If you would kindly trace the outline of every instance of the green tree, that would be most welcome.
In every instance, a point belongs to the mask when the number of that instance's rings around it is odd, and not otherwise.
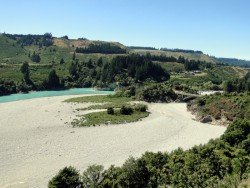
[[[226,81],[223,83],[223,87],[224,91],[228,93],[233,92],[234,89],[232,81]]]
[[[49,74],[48,79],[46,85],[47,88],[52,89],[60,88],[61,87],[60,82],[60,80],[55,70],[53,69]]]
[[[77,62],[72,62],[69,67],[69,72],[72,77],[77,78],[78,78],[78,67]]]
[[[28,62],[24,62],[21,67],[20,70],[22,73],[25,81],[29,81],[30,79],[30,71]]]
[[[146,166],[146,162],[144,160],[140,159],[136,160],[132,157],[130,157],[123,165],[121,169],[122,169],[121,175],[119,177],[119,183],[121,186],[122,187],[131,187],[135,188],[146,187],[150,176],[149,172]]]
[[[31,58],[32,61],[37,63],[41,61],[41,59],[39,55],[40,54],[36,54],[35,51],[34,51],[30,58]]]
[[[83,173],[82,177],[83,187],[86,188],[96,188],[100,187],[101,183],[103,179],[103,175],[104,167],[100,165],[91,165],[93,166],[89,166]]]
[[[60,63],[60,64],[64,64],[65,62],[63,58],[61,58]]]
[[[57,175],[50,180],[48,184],[48,188],[72,188],[81,187],[80,175],[78,171],[73,167],[69,166],[70,167],[66,167],[59,171]]]

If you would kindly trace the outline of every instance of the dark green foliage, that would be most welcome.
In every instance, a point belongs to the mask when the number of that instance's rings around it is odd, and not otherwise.
[[[16,85],[14,81],[8,80],[1,80],[0,78],[0,96],[5,95],[16,93],[17,91]]]
[[[126,46],[130,49],[134,49],[145,50],[159,50],[153,47],[149,47],[135,46]]]
[[[18,90],[22,92],[25,92],[26,93],[35,88],[34,84],[30,78],[30,71],[29,64],[26,62],[24,62],[21,67],[20,70],[21,71],[23,75],[23,79],[22,83],[18,85]]]
[[[170,76],[159,64],[152,63],[152,62],[138,55],[133,54],[128,56],[117,56],[113,58],[111,62],[104,62],[101,58],[96,61],[89,59],[88,61],[84,62],[73,61],[69,67],[69,72],[71,76],[75,86],[79,87],[88,86],[95,86],[103,88],[116,88],[116,83],[122,86],[128,86],[133,84],[136,82],[140,82],[148,80],[152,80],[158,82],[160,82],[168,80]],[[129,93],[130,97],[135,95],[135,88],[131,87]]]
[[[78,76],[78,66],[77,62],[72,62],[69,68],[69,72],[70,74],[73,78],[77,78]]]
[[[232,58],[217,58],[220,62],[230,65],[237,66],[246,67],[250,67],[250,61],[238,59]]]
[[[165,51],[176,52],[191,53],[203,54],[203,52],[201,51],[190,50],[180,49],[174,49],[162,48],[159,50]]]
[[[119,186],[119,177],[122,171],[120,167],[116,167],[113,165],[111,165],[108,169],[104,171],[103,176],[104,178],[102,182],[102,187],[107,188],[118,188]]]
[[[120,47],[117,45],[110,43],[103,43],[99,44],[90,44],[88,47],[84,48],[77,47],[76,49],[76,53],[95,53],[112,54],[121,54],[126,53],[126,49],[124,49]]]
[[[147,186],[150,175],[148,169],[147,169],[145,160],[141,159],[137,159],[137,160],[131,157],[130,157],[123,165],[121,168],[121,173],[119,177],[119,183],[121,186],[122,187],[131,187],[138,188],[145,187]]]
[[[199,106],[204,106],[206,104],[206,100],[203,98],[199,98],[197,101]]]
[[[131,115],[133,113],[133,109],[131,107],[127,106],[122,106],[120,110],[120,113],[123,115]]]
[[[44,81],[44,86],[48,89],[56,89],[63,88],[63,86],[60,82],[60,80],[55,70],[53,70],[49,73],[48,78],[48,79]]]
[[[38,53],[37,55],[34,51],[30,58],[32,61],[37,63],[41,61],[41,59],[39,55]]]
[[[173,90],[167,86],[163,84],[155,84],[151,86],[149,86],[144,88],[139,95],[139,98],[142,100],[149,102],[169,102],[173,101],[177,99],[177,96]]]
[[[185,68],[185,69],[189,71],[190,70],[199,70],[199,66],[201,62],[200,61],[196,61],[192,60],[190,61],[186,60],[184,64]]]
[[[72,188],[81,187],[80,175],[78,171],[73,167],[69,166],[70,167],[66,167],[59,171],[57,175],[50,180],[48,184],[48,188]]]
[[[244,140],[249,136],[250,130],[250,125],[249,121],[245,120],[236,120],[235,122],[228,127],[225,133],[222,137],[222,139],[226,141],[228,143],[233,146],[236,146]]]
[[[136,104],[134,108],[135,111],[146,112],[148,108],[147,105],[143,104]]]
[[[108,109],[107,107],[107,114],[114,115],[114,108],[113,107],[109,107]]]
[[[162,55],[153,55],[149,53],[147,53],[145,57],[149,60],[153,61],[166,62],[178,62],[178,59],[172,56],[168,56],[164,55],[160,54]],[[185,62],[184,60],[183,64]]]
[[[65,62],[63,58],[61,58],[60,63],[60,64],[64,64]]]
[[[250,115],[250,95],[247,93],[243,94],[243,93],[239,94],[233,93],[231,94],[220,94],[208,96],[200,97],[188,103],[188,108],[192,111],[199,114],[197,115],[203,117],[209,115],[218,120],[234,121],[236,118],[249,119]]]
[[[185,57],[179,56],[179,58],[176,58],[172,56],[160,55],[152,55],[149,53],[147,53],[145,57],[149,60],[153,61],[166,62],[174,62],[184,64],[185,70],[189,71],[194,70],[200,70],[205,68],[212,67],[212,64],[204,61],[196,60],[190,60],[183,58]]]
[[[51,33],[46,33],[43,35],[29,35],[11,34],[3,34],[6,36],[12,39],[18,41],[16,42],[22,46],[36,45],[41,46],[51,46],[53,43],[53,37]]]
[[[243,78],[239,79],[232,80],[228,81],[225,81],[223,85],[224,87],[224,91],[228,93],[233,92],[243,92],[248,91],[249,93],[250,89],[250,72],[248,72]]]
[[[97,62],[97,66],[101,67],[103,64],[103,59],[101,58],[99,58]]]
[[[124,73],[124,70],[128,70],[127,71],[128,76],[134,78],[136,82],[140,81],[144,81],[148,79],[151,79],[160,82],[168,80],[170,76],[160,65],[152,63],[152,62],[148,60],[144,57],[134,54],[132,54],[128,56],[118,56],[113,59],[111,63],[111,64],[104,65],[103,72],[103,79],[109,81],[110,79],[110,81],[114,80],[115,76],[115,75]]]
[[[83,188],[96,188],[101,187],[101,184],[103,180],[103,173],[104,167],[100,165],[91,165],[93,166],[89,166],[83,173],[82,178],[82,182]]]
[[[29,64],[26,62],[24,62],[21,67],[20,70],[22,72],[24,79],[26,82],[30,80],[30,75]]]

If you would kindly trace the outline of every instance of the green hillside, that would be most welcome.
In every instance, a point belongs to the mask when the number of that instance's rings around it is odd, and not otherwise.
[[[0,62],[3,63],[15,63],[20,61],[21,60],[28,60],[27,54],[26,50],[21,47],[17,42],[9,38],[2,35],[0,35]]]
[[[179,52],[175,52],[168,50],[170,51],[156,50],[150,50],[138,49],[134,49],[130,51],[133,53],[134,51],[135,53],[144,54],[151,53],[153,55],[159,55],[172,56],[176,58],[178,58],[180,56],[184,57],[186,59],[193,60],[197,60],[209,62],[214,63],[219,63],[219,61],[215,58],[211,56],[201,53],[193,53]]]
[[[160,50],[148,48],[127,47],[117,42],[93,41],[85,39],[68,39],[68,37],[57,38],[52,36],[49,32],[43,35],[20,35],[0,34],[0,90],[4,90],[3,94],[24,91],[50,89],[46,85],[52,70],[55,70],[57,76],[60,82],[55,87],[71,88],[72,87],[107,87],[114,86],[118,81],[121,86],[126,86],[155,81],[153,82],[166,81],[171,74],[169,82],[174,85],[180,85],[185,88],[188,87],[190,91],[195,91],[199,89],[221,89],[223,81],[242,77],[246,74],[245,70],[239,68],[228,66],[224,66],[218,63],[216,58],[206,55],[199,51],[181,50],[172,50],[164,49]],[[25,74],[20,71],[21,67],[24,62],[29,63],[28,78],[26,74],[26,81],[24,81]],[[199,71],[199,74],[192,73],[192,71]]]

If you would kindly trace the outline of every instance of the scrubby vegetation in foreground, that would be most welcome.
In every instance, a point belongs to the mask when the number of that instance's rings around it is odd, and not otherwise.
[[[197,100],[191,101],[188,105],[188,109],[196,113],[200,120],[201,119],[208,115],[212,116],[215,120],[223,120],[227,122],[231,122],[235,120],[237,118],[243,118],[250,119],[250,97],[249,93],[243,93],[239,94],[234,93],[230,94],[220,94],[208,96],[201,97],[196,99]]]
[[[250,168],[250,122],[247,120],[238,119],[228,127],[227,131],[222,135],[220,139],[212,140],[207,144],[193,147],[192,149],[185,151],[178,149],[170,153],[155,153],[147,152],[141,157],[137,159],[130,158],[120,167],[111,166],[111,167],[105,170],[102,166],[94,165],[85,170],[82,175],[73,167],[66,167],[62,170],[49,181],[48,187],[101,187],[105,188],[118,187],[169,187],[219,187],[224,188],[237,187],[242,179],[249,178]]]

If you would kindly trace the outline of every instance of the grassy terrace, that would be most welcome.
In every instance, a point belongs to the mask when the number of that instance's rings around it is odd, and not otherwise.
[[[79,119],[75,119],[72,123],[73,126],[80,126],[78,127],[86,126],[90,126],[114,124],[119,124],[133,122],[139,121],[139,120],[148,116],[149,114],[149,112],[145,112],[135,111],[130,115],[124,115],[120,113],[119,109],[116,109],[114,114],[113,115],[109,114],[108,115],[106,111],[90,113],[83,116]]]
[[[83,103],[93,103],[93,104],[86,108],[77,109],[80,110],[84,110],[89,109],[87,110],[96,109],[107,109],[108,107],[119,108],[124,105],[129,105],[130,102],[132,102],[132,99],[127,97],[118,97],[115,95],[98,95],[94,96],[90,96],[74,98],[66,100],[64,101],[66,102]]]
[[[117,124],[133,122],[138,121],[143,118],[147,117],[149,114],[149,112],[140,110],[139,106],[144,106],[146,105],[138,104],[131,104],[132,100],[131,98],[125,97],[119,97],[115,95],[98,95],[94,96],[90,96],[74,98],[66,100],[65,102],[84,103],[93,103],[93,104],[86,108],[77,109],[79,110],[102,109],[106,109],[111,107],[114,108],[114,114],[108,114],[107,111],[95,112],[80,116],[80,119],[75,119],[71,124],[74,126],[91,126],[109,124]],[[133,111],[134,112],[128,115],[121,114],[120,110],[122,106],[126,106],[127,107],[132,108]]]

